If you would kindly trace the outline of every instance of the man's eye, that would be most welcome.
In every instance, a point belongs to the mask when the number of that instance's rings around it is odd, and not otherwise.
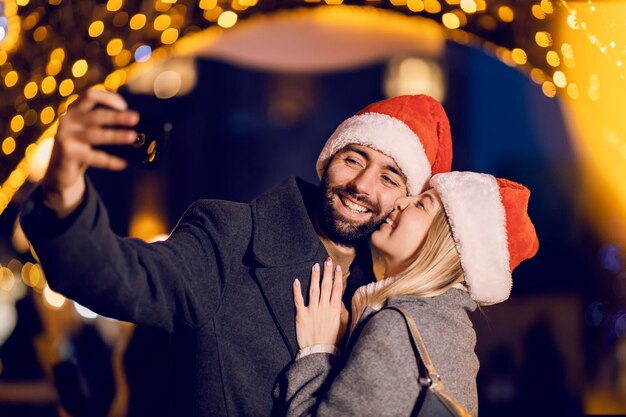
[[[398,185],[396,181],[394,181],[391,177],[387,176],[383,176],[384,181],[385,181],[390,184],[394,186],[396,186]]]
[[[346,157],[346,163],[351,164],[351,165],[358,164],[358,161],[355,159],[351,157]]]

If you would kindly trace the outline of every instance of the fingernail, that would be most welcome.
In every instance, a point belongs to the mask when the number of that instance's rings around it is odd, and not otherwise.
[[[329,257],[328,257],[325,262],[326,265],[331,265],[332,263],[332,259]]]
[[[315,263],[313,267],[314,271],[318,272],[320,271],[320,267],[319,263]]]
[[[336,267],[336,271],[338,271],[338,272],[342,270],[340,265],[338,264]]]
[[[299,279],[296,278],[294,281],[294,285],[297,287],[301,286],[300,285],[300,283]]]

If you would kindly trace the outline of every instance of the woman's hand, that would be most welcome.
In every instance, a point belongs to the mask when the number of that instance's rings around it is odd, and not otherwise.
[[[319,284],[320,276],[320,264],[315,264],[312,269],[309,293],[309,305],[305,307],[300,282],[296,279],[293,286],[294,302],[296,309],[296,330],[299,349],[318,344],[333,345],[337,346],[346,331],[348,319],[348,312],[342,304],[343,276],[340,266],[333,268],[332,260],[327,258],[324,267],[321,289]]]

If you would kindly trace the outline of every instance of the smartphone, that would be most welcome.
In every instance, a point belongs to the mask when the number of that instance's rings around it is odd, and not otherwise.
[[[139,124],[133,128],[138,132],[134,143],[126,145],[103,145],[95,146],[94,148],[124,159],[131,165],[149,169],[157,168],[162,162],[164,155],[164,149],[170,133],[172,129],[172,123],[168,121],[162,124],[162,130],[155,127],[160,123],[153,120],[146,120],[140,119]],[[121,129],[128,129],[128,127],[116,126],[108,126],[108,128]],[[106,107],[100,105],[96,107]]]

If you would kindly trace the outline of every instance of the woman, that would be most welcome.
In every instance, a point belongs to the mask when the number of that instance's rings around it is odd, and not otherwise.
[[[412,416],[420,390],[418,369],[406,322],[397,311],[385,307],[403,307],[417,324],[433,363],[439,373],[447,391],[473,416],[477,416],[476,376],[479,364],[474,352],[475,334],[467,313],[480,305],[490,305],[507,300],[512,285],[511,272],[521,261],[533,257],[538,248],[537,236],[526,211],[530,192],[522,185],[483,174],[464,172],[453,172],[435,175],[430,181],[431,189],[419,196],[399,198],[395,209],[371,238],[371,243],[382,256],[386,267],[384,279],[360,288],[352,300],[353,323],[347,357],[339,373],[335,353],[345,327],[347,314],[341,305],[341,270],[335,267],[335,279],[332,283],[332,262],[327,259],[320,289],[319,285],[320,267],[313,266],[308,306],[305,305],[299,281],[294,282],[297,333],[300,350],[295,362],[287,369],[284,379],[274,393],[284,404],[287,416]]]

